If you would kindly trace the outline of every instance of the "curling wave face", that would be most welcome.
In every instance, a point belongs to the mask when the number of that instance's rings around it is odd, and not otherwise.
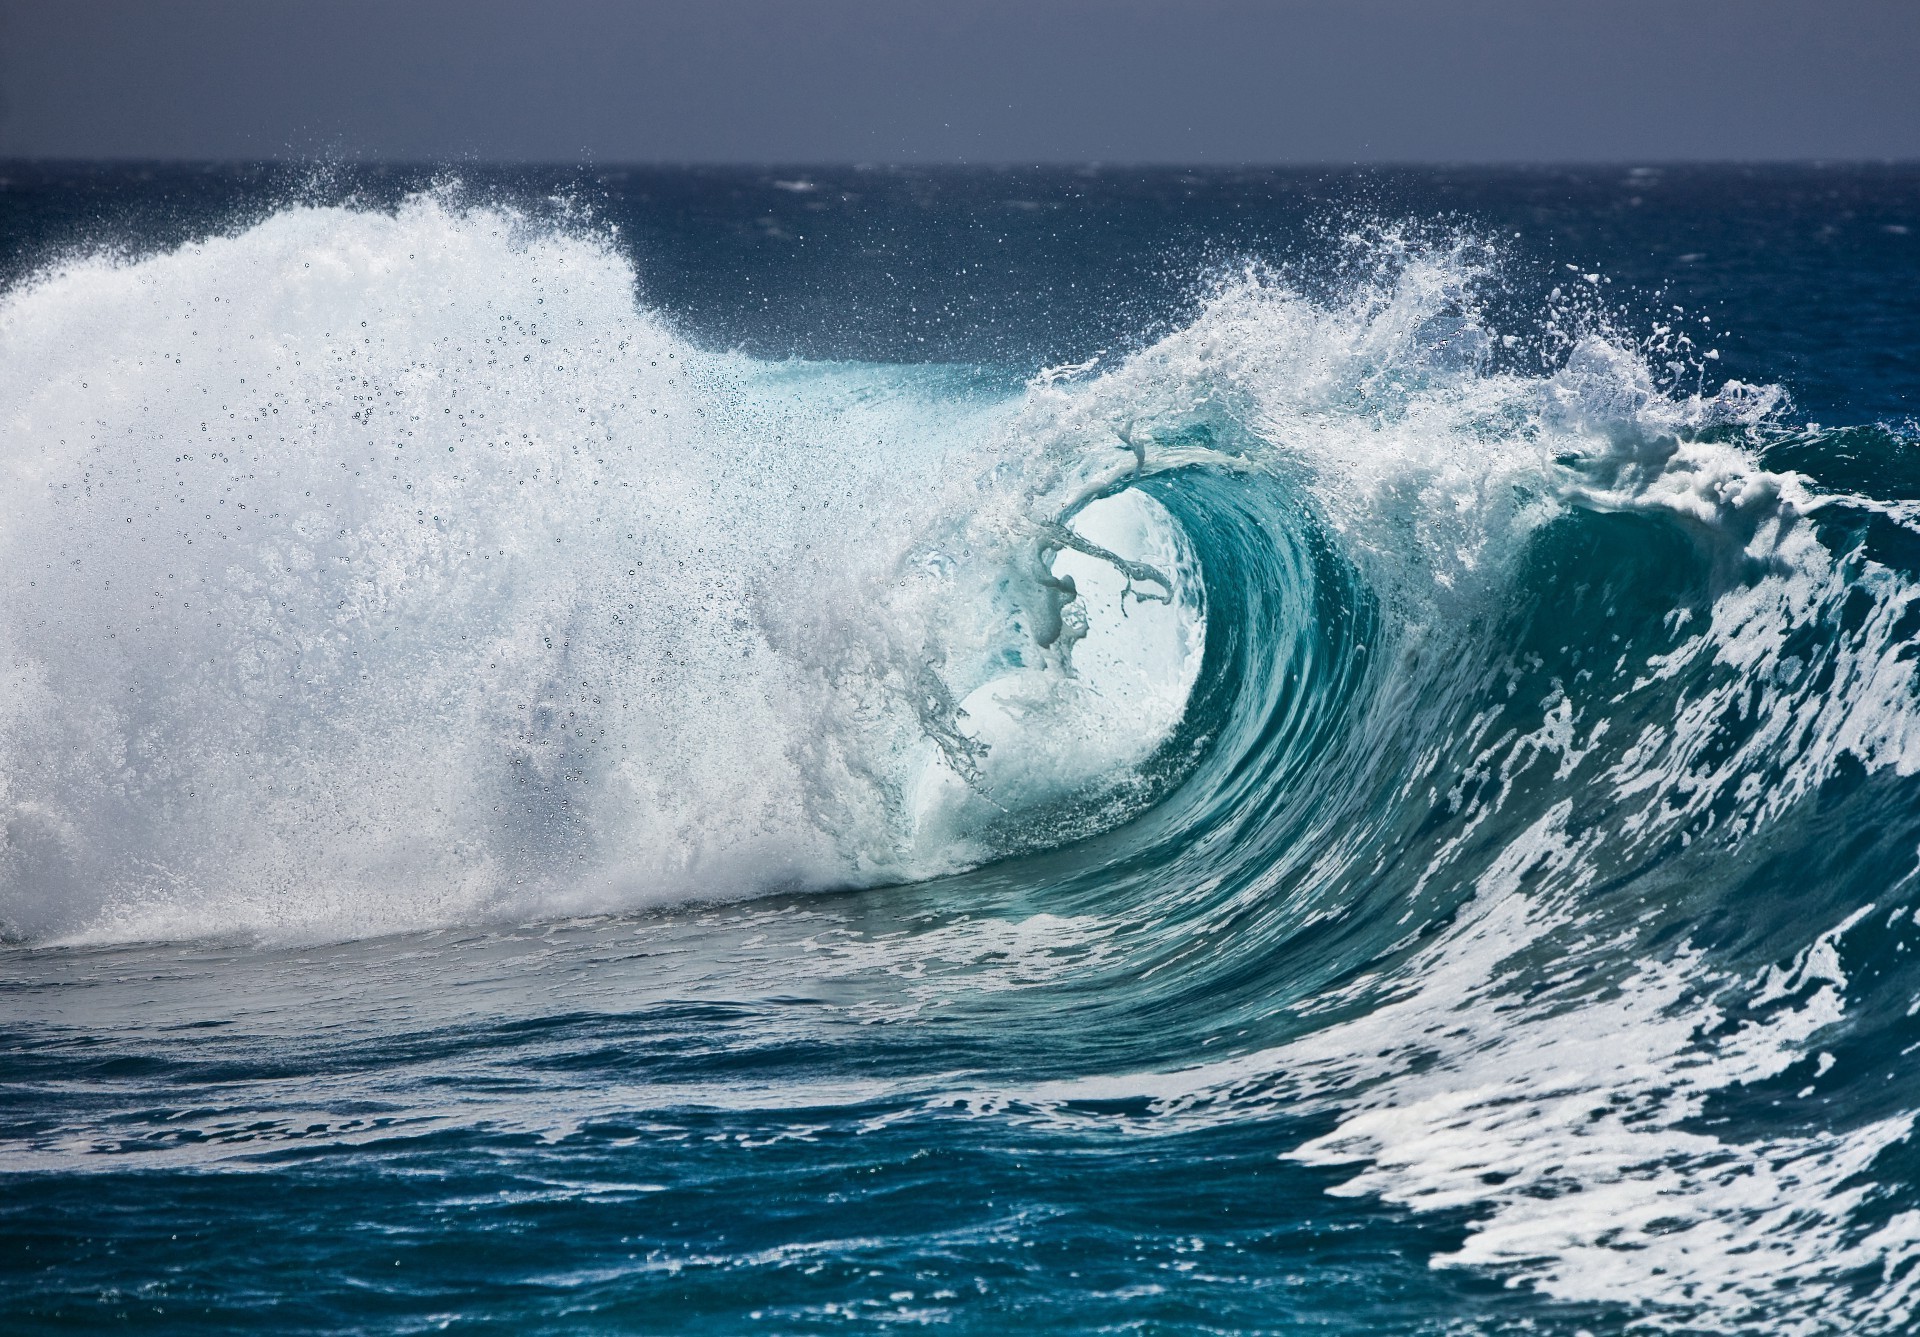
[[[606,240],[423,196],[391,215],[295,209],[240,235],[134,263],[74,262],[0,304],[0,403],[6,411],[0,595],[0,912],[16,938],[87,940],[232,935],[307,940],[797,888],[901,883],[893,920],[783,962],[796,980],[857,978],[862,1018],[991,1025],[1023,1059],[980,1071],[905,1070],[857,1093],[796,1079],[782,1098],[795,1111],[888,1099],[921,1117],[1160,1137],[1281,1120],[1292,1164],[1338,1168],[1338,1193],[1464,1219],[1457,1246],[1435,1258],[1680,1331],[1905,1331],[1914,1320],[1920,1209],[1907,1139],[1920,1096],[1896,1055],[1909,1043],[1920,720],[1914,678],[1920,512],[1795,470],[1843,445],[1905,461],[1915,446],[1891,431],[1795,429],[1772,388],[1675,389],[1667,330],[1637,344],[1591,324],[1544,371],[1524,368],[1475,302],[1483,249],[1371,243],[1340,297],[1311,299],[1264,271],[1224,279],[1193,324],[1112,365],[1057,369],[1016,385],[961,369],[765,363],[699,349],[633,300],[633,275]]]

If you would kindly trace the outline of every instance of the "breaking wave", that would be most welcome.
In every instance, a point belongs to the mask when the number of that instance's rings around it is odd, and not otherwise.
[[[1474,1215],[1451,1265],[1475,1265],[1564,1300],[1626,1304],[1682,1330],[1899,1331],[1913,1323],[1920,1222],[1911,1149],[1915,916],[1920,508],[1826,465],[1872,453],[1895,494],[1917,444],[1887,428],[1801,428],[1773,388],[1703,383],[1698,353],[1666,326],[1634,339],[1556,307],[1529,329],[1498,331],[1477,295],[1495,257],[1475,241],[1358,240],[1332,297],[1260,269],[1223,277],[1189,326],[1125,357],[1020,379],[974,368],[766,362],[702,347],[636,299],[634,273],[610,238],[422,195],[392,213],[304,207],[164,256],[70,261],[1,299],[0,921],[17,941],[319,940],[801,889],[915,883],[951,911],[992,887],[1044,900],[1050,925],[1105,941],[1060,984],[1104,1048],[1061,1081],[933,1097],[997,1117],[1098,1122],[1120,1101],[1151,1131],[1304,1112],[1325,1122],[1291,1157],[1352,1169],[1341,1192]]]

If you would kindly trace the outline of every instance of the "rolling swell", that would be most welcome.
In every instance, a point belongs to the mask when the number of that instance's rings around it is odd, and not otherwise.
[[[819,888],[878,887],[843,947],[794,946],[795,993],[858,976],[863,1015],[957,1040],[971,1064],[905,1040],[846,1070],[793,1063],[744,1096],[793,1120],[987,1121],[1056,1135],[1161,1139],[1253,1128],[1344,1196],[1451,1223],[1432,1259],[1676,1330],[1902,1331],[1915,1314],[1914,1090],[1896,1055],[1912,1042],[1916,730],[1912,648],[1920,557],[1898,430],[1802,428],[1771,389],[1657,378],[1657,349],[1596,324],[1524,367],[1476,304],[1482,249],[1369,242],[1348,285],[1315,301],[1263,271],[1225,278],[1191,325],[1112,365],[1018,380],[946,369],[767,363],[700,350],[632,299],[632,273],[602,241],[423,198],[390,215],[294,210],[240,236],[122,266],[83,261],[6,298],[11,487],[1,542],[30,583],[5,594],[6,926],[29,942],[228,938],[302,942]],[[1160,592],[1049,530],[1071,518],[1084,542],[1160,573]],[[571,1119],[536,1103],[514,1127],[546,1136]],[[914,973],[946,955],[967,967],[935,987]],[[691,1104],[726,1108],[724,1073]],[[160,577],[194,590],[162,607]]]

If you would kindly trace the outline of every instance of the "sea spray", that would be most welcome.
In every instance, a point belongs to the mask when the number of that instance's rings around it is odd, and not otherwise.
[[[76,260],[11,294],[0,308],[8,497],[0,538],[11,579],[0,603],[7,681],[0,744],[5,789],[4,920],[15,935],[340,937],[467,920],[925,876],[994,854],[916,831],[913,794],[955,757],[927,744],[970,737],[951,709],[1033,636],[948,615],[1027,556],[1012,530],[1052,519],[1021,479],[1027,442],[1006,432],[1006,406],[891,369],[766,364],[698,349],[635,301],[632,268],[600,237],[532,227],[523,216],[424,196],[391,213],[293,208],[243,232],[145,260]],[[1007,533],[957,553],[941,503],[997,472]],[[1111,747],[1082,761],[1058,746],[1048,792],[1065,799],[1115,762]],[[944,719],[926,718],[917,684],[955,671]],[[1145,738],[1179,711],[1177,684]]]

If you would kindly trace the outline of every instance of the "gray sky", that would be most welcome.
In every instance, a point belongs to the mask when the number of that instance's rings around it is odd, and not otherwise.
[[[921,0],[61,0],[0,0],[0,156],[191,158],[329,157],[634,162],[1302,162],[1876,158],[1920,159],[1920,0]]]

